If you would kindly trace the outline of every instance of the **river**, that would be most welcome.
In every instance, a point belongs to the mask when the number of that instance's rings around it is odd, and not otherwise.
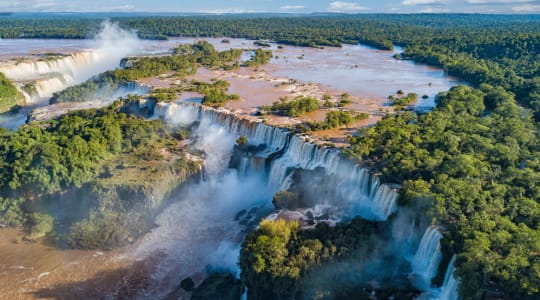
[[[223,162],[229,160],[236,136],[221,124],[207,124],[209,131],[204,131],[205,126],[199,126],[200,137],[198,148],[208,152],[207,169],[217,162],[215,174],[210,174],[209,179],[194,187],[185,194],[178,196],[178,202],[167,208],[155,221],[159,226],[132,246],[112,252],[78,251],[65,251],[38,244],[13,243],[18,234],[11,230],[0,230],[0,253],[11,253],[4,256],[0,266],[4,278],[15,278],[17,283],[4,284],[1,288],[9,295],[18,295],[22,298],[46,297],[55,298],[85,286],[95,292],[107,287],[112,293],[124,288],[111,283],[128,279],[133,259],[143,259],[163,250],[165,257],[161,274],[154,273],[152,278],[169,283],[149,289],[152,293],[166,295],[175,284],[184,277],[201,273],[205,266],[237,271],[235,262],[245,230],[232,219],[240,209],[250,210],[257,207],[266,214],[272,195],[267,189],[264,176],[251,176],[249,181],[234,170],[229,170]],[[341,48],[328,48],[320,49],[285,46],[279,49],[277,44],[270,44],[275,56],[264,69],[268,74],[320,85],[330,90],[337,90],[375,101],[382,101],[399,89],[430,97],[417,102],[417,107],[432,107],[434,94],[447,90],[459,82],[439,69],[393,58],[394,51],[381,51],[360,45],[346,45]],[[6,59],[31,55],[37,52],[69,53],[85,50],[93,43],[88,40],[2,40],[0,56]],[[279,161],[284,165],[283,170],[295,165],[318,166],[323,155],[314,159],[302,153],[312,153],[311,146],[298,142],[298,147],[308,149],[295,152],[296,147],[291,146],[290,155]],[[196,40],[189,38],[175,38],[168,41],[143,41],[141,54],[163,52],[179,43],[190,43]],[[241,39],[231,39],[225,44],[222,39],[208,39],[219,50],[230,48],[254,48],[253,41]],[[107,274],[121,269],[106,283],[99,280],[101,274]],[[83,275],[75,276],[77,270],[70,267],[80,265]],[[398,209],[392,205],[388,205],[390,213]],[[74,276],[74,281],[65,280],[65,276]],[[285,176],[279,176],[281,186],[285,180]],[[384,199],[375,194],[367,198]],[[25,252],[31,249],[32,255]],[[293,154],[300,156],[298,160]],[[353,202],[359,199],[349,199]]]
[[[269,64],[262,68],[269,76],[293,79],[303,83],[311,83],[319,85],[321,89],[334,94],[344,92],[366,100],[356,108],[353,104],[353,109],[364,110],[372,103],[382,106],[388,105],[386,98],[402,89],[405,93],[414,92],[420,96],[427,95],[427,99],[420,97],[415,106],[420,109],[429,109],[433,107],[436,94],[460,83],[457,79],[449,76],[441,69],[396,59],[392,56],[402,50],[397,46],[395,51],[383,51],[360,45],[345,45],[341,48],[327,47],[321,49],[286,46],[278,47],[276,43],[271,43],[269,48],[275,52]],[[172,38],[167,41],[152,41],[146,40],[134,42],[133,37],[112,31],[99,39],[75,40],[49,39],[0,39],[0,65],[13,64],[23,60],[38,60],[40,55],[51,54],[60,54],[67,55],[83,51],[104,50],[106,54],[117,49],[120,53],[141,55],[164,53],[179,44],[193,43],[200,39],[192,38]],[[46,92],[31,104],[39,106],[47,105],[47,97],[60,88],[70,86],[117,65],[118,61],[103,64],[105,68],[92,68],[86,65],[80,67],[74,66],[61,80],[61,85],[56,79],[56,89],[46,88],[52,84],[50,78],[58,75],[57,69],[41,76],[46,79],[38,86]],[[208,38],[207,41],[214,45],[218,51],[234,48],[250,49],[261,48],[254,45],[253,41],[244,39],[228,39],[226,43],[223,38]],[[5,128],[16,129],[25,122],[30,109],[24,109],[16,114],[8,113],[0,115],[0,125]],[[37,74],[18,75],[18,81],[35,80]],[[231,90],[237,89],[246,90],[245,83],[231,86]],[[111,37],[120,37],[126,42],[110,42]],[[257,94],[257,91],[245,92],[249,94]],[[122,47],[115,49],[120,43]],[[87,58],[84,63],[88,63]]]
[[[428,95],[428,99],[419,99],[416,106],[423,107],[433,107],[435,95],[463,82],[449,75],[439,68],[416,63],[406,60],[395,59],[394,55],[403,52],[402,47],[397,47],[392,51],[379,50],[365,45],[345,45],[341,48],[333,47],[316,48],[284,46],[278,48],[279,44],[271,43],[269,48],[275,53],[269,65],[263,68],[278,77],[287,77],[301,82],[321,84],[331,89],[337,89],[357,96],[375,99],[385,98],[401,89],[406,93],[413,92],[421,96]],[[232,48],[262,48],[254,45],[252,40],[238,39],[227,39],[229,43],[224,43],[222,38],[203,39],[213,44],[215,48],[221,51]],[[198,40],[194,38],[173,38],[169,41],[161,44],[171,46],[177,43],[192,43]]]
[[[444,91],[462,82],[447,74],[441,69],[404,60],[395,59],[393,55],[402,51],[401,47],[396,47],[394,51],[387,51],[379,50],[363,45],[345,45],[341,48],[327,47],[320,49],[303,47],[279,46],[273,42],[268,49],[274,50],[274,56],[264,70],[276,77],[284,77],[296,80],[300,82],[319,84],[330,90],[338,90],[352,95],[377,101],[396,94],[397,90],[402,90],[406,93],[413,92],[420,96],[427,95],[426,99],[419,98],[416,106],[422,108],[429,108],[434,106],[434,98],[437,93]],[[57,53],[67,54],[102,47],[103,43],[95,40],[21,39],[1,39],[0,44],[0,60],[6,61],[24,57],[31,57],[38,54]],[[167,41],[141,41],[130,51],[124,51],[132,54],[137,53],[142,54],[163,53],[179,44],[193,43],[200,39],[192,38],[172,38]],[[254,45],[253,41],[244,39],[227,39],[226,44],[222,38],[205,38],[219,51],[234,48],[261,48]]]

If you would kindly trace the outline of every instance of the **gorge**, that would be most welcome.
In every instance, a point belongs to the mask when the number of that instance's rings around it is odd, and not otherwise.
[[[201,299],[407,299],[536,299],[540,282],[537,274],[539,176],[535,63],[527,64],[535,52],[534,18],[511,24],[510,32],[524,31],[511,37],[493,30],[487,25],[512,23],[513,18],[500,17],[473,19],[465,15],[463,27],[460,18],[441,16],[443,23],[424,15],[404,16],[364,16],[216,18],[212,17],[122,17],[103,24],[94,39],[58,42],[59,48],[34,46],[16,48],[17,40],[7,40],[8,47],[1,47],[2,94],[9,111],[0,115],[0,237],[0,292],[8,298]],[[485,58],[489,45],[502,50],[499,56]],[[295,24],[303,34],[291,33],[286,24]],[[446,72],[464,76],[470,83],[464,84]],[[501,36],[523,47],[508,47]],[[18,103],[11,101],[24,93],[27,101]],[[455,44],[478,45],[455,50]],[[509,70],[502,78],[499,73],[503,65]],[[529,53],[509,58],[512,51]],[[67,16],[56,24],[71,24]],[[246,22],[254,31],[241,31]],[[157,38],[142,42],[136,36]],[[357,44],[362,41],[380,50]],[[179,32],[193,37],[171,36]]]
[[[412,281],[419,277],[418,288],[426,293],[425,297],[436,293],[440,288],[432,288],[431,281],[437,274],[441,257],[439,241],[442,236],[435,227],[428,227],[421,240],[422,229],[414,226],[415,222],[398,213],[396,185],[381,184],[379,179],[366,168],[346,158],[335,149],[317,146],[286,130],[251,121],[224,110],[218,110],[192,104],[158,103],[153,116],[163,118],[168,124],[183,125],[199,124],[195,134],[198,138],[193,147],[206,152],[204,178],[185,199],[165,210],[158,218],[160,226],[138,246],[142,248],[161,249],[173,256],[164,266],[174,269],[172,261],[179,262],[173,283],[190,274],[177,271],[189,261],[189,255],[196,255],[200,270],[207,264],[218,270],[226,270],[238,275],[239,271],[234,263],[239,251],[243,224],[249,227],[256,224],[272,210],[271,199],[276,192],[301,183],[290,183],[296,171],[319,170],[326,185],[319,187],[325,194],[318,194],[309,202],[311,207],[301,207],[315,211],[322,205],[334,213],[325,217],[319,222],[331,222],[331,218],[340,223],[357,217],[380,222],[393,231],[392,240],[384,241],[396,250],[383,250],[388,255],[393,255],[404,262],[409,261],[412,267]],[[174,236],[184,236],[193,227],[203,234],[186,249],[182,239]],[[206,260],[196,254],[197,249],[204,249],[205,243],[213,243],[217,253],[208,255]],[[451,269],[446,281],[452,281],[450,286],[445,282],[441,289],[449,293],[456,293],[457,286]],[[231,165],[232,169],[226,169],[233,153],[239,151],[241,159],[237,159],[238,165]],[[247,221],[235,223],[235,215],[248,211]],[[185,215],[189,211],[197,211],[196,216],[202,216],[202,224]],[[248,143],[240,147],[233,143],[239,136],[246,136]],[[218,239],[215,233],[218,228],[231,228],[231,233],[222,233]],[[301,214],[293,217],[307,225],[309,217]],[[407,277],[411,271],[402,271],[397,276]],[[395,230],[403,222],[413,225]],[[220,211],[219,217],[213,215],[216,210]],[[231,222],[226,225],[217,225],[223,222]],[[204,207],[211,210],[206,213]]]
[[[153,267],[152,286],[134,294],[143,300],[145,293],[164,298],[173,291],[182,279],[206,272],[230,272],[239,278],[240,270],[236,262],[246,233],[254,229],[259,222],[273,212],[272,199],[275,193],[293,188],[306,199],[305,205],[292,210],[276,211],[273,215],[293,215],[290,220],[306,224],[313,222],[333,225],[359,217],[379,223],[393,234],[387,235],[391,250],[380,251],[400,265],[377,275],[377,279],[386,281],[411,276],[411,282],[427,295],[431,293],[431,280],[437,273],[440,259],[435,261],[433,257],[440,257],[439,239],[423,238],[420,242],[421,228],[416,227],[414,219],[399,214],[397,185],[384,183],[366,167],[346,157],[339,149],[314,144],[307,135],[297,135],[286,129],[268,125],[247,116],[224,109],[216,109],[180,102],[159,102],[148,100],[127,101],[122,111],[164,121],[170,128],[191,128],[191,152],[204,158],[204,168],[198,183],[186,184],[175,194],[168,195],[173,201],[154,219],[157,226],[128,248],[125,255],[137,260],[152,259],[158,252],[160,257]],[[15,69],[6,69],[7,75],[12,78],[27,78],[25,74],[59,73],[71,78],[59,85],[59,89],[74,83],[77,71],[95,63],[90,51],[48,62],[22,63]],[[44,108],[45,117],[40,117],[40,109],[34,109],[28,121],[48,120],[67,112],[58,103]],[[126,94],[149,93],[137,84],[126,84],[125,92],[106,96],[111,100]],[[301,172],[312,172],[320,183],[303,182]],[[77,243],[92,245],[91,237],[82,235]],[[394,231],[397,226],[390,218],[412,225]],[[132,239],[134,234],[115,233],[115,239]],[[107,106],[110,100],[101,102],[93,100],[90,107]],[[242,145],[236,144],[237,138],[244,136],[248,140]],[[149,208],[159,206],[160,197]],[[48,98],[50,94],[42,94],[38,88],[38,95]],[[112,295],[120,291],[113,289],[107,292]],[[399,249],[399,243],[406,243],[406,247]],[[417,285],[415,276],[419,276],[421,283]],[[70,103],[68,110],[78,108]],[[164,190],[175,190],[173,186]],[[416,244],[419,248],[414,256]],[[319,184],[314,190],[312,184]]]

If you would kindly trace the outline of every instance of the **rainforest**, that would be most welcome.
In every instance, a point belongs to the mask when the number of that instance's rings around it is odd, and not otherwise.
[[[0,237],[0,293],[7,298],[36,299],[351,299],[538,299],[540,294],[540,19],[539,15],[427,14],[238,14],[226,15],[78,14],[0,14]]]

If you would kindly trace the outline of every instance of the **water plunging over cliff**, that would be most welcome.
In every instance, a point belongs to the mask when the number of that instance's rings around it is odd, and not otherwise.
[[[456,254],[451,259],[446,270],[444,279],[442,287],[434,287],[428,290],[421,295],[418,300],[460,300],[458,289],[460,283],[459,278],[455,277],[455,266]]]
[[[200,271],[203,265],[239,272],[235,264],[239,247],[246,231],[242,224],[247,224],[247,232],[272,210],[270,200],[275,193],[297,183],[299,176],[314,176],[329,184],[321,188],[325,193],[313,195],[318,205],[329,205],[336,208],[345,219],[359,216],[366,219],[384,221],[398,209],[396,187],[382,182],[366,168],[342,155],[338,149],[318,146],[285,129],[269,126],[223,109],[216,109],[188,103],[156,103],[152,108],[148,108],[149,103],[144,103],[144,110],[153,112],[153,118],[160,118],[172,125],[193,126],[193,147],[205,153],[205,176],[202,182],[190,187],[178,196],[181,200],[167,208],[155,221],[160,226],[141,241],[136,252],[141,256],[161,250],[170,255],[157,277],[160,282],[178,283],[184,277]],[[429,227],[423,236],[417,249],[412,249],[418,236],[415,218],[406,213],[388,221],[397,224],[402,221],[407,226],[399,226],[399,236],[390,244],[401,245],[396,251],[385,242],[388,251],[385,255],[393,256],[396,261],[406,262],[407,258],[414,255],[411,264],[413,271],[412,281],[427,297],[456,294],[457,281],[448,276],[443,288],[431,287],[431,280],[436,274],[442,257],[440,242],[442,235],[437,227]],[[409,275],[397,269],[387,272],[391,278]],[[247,144],[242,148],[234,143],[242,135],[247,137]],[[238,222],[238,215],[249,215],[249,221]],[[404,248],[402,242],[408,244]]]
[[[444,280],[443,285],[441,288],[440,297],[438,297],[442,300],[459,300],[458,289],[459,283],[459,279],[455,277],[455,264],[456,256],[454,255],[451,260],[447,269]]]
[[[420,244],[411,264],[414,275],[417,276],[417,287],[423,290],[428,290],[431,286],[431,279],[436,276],[440,262],[441,262],[442,256],[440,241],[443,237],[438,228],[434,226],[428,227],[421,240]]]
[[[184,278],[214,270],[226,271],[239,276],[238,258],[241,244],[247,230],[246,227],[253,228],[262,217],[270,212],[272,195],[262,174],[246,176],[234,169],[229,168],[229,162],[237,136],[229,129],[234,127],[249,131],[248,127],[233,124],[233,120],[216,115],[201,118],[202,111],[189,106],[184,110],[175,110],[178,106],[172,105],[160,105],[154,108],[156,114],[171,124],[180,125],[190,125],[197,120],[198,124],[193,130],[192,141],[192,148],[204,154],[204,178],[199,182],[188,185],[176,195],[177,201],[166,208],[155,220],[158,227],[135,244],[134,255],[141,258],[158,253],[164,253],[164,261],[160,263],[152,277],[158,284],[152,285],[147,293],[158,299],[164,298]],[[238,217],[239,211],[245,212],[241,223]],[[148,299],[143,294],[134,299]],[[212,117],[221,118],[219,122]]]
[[[28,95],[27,102],[35,102],[41,99],[47,99],[52,97],[53,93],[57,92],[77,82],[85,79],[86,75],[90,76],[93,74],[84,74],[84,70],[89,68],[93,65],[98,63],[103,59],[104,53],[100,53],[96,51],[86,51],[60,57],[48,58],[41,60],[31,60],[0,66],[0,71],[13,81]]]
[[[45,75],[58,73],[74,75],[78,73],[79,69],[97,62],[101,59],[103,59],[104,53],[97,51],[86,51],[59,57],[46,58],[39,60],[29,60],[0,66],[0,72],[4,73],[9,78],[16,81],[23,81],[41,77]]]
[[[293,134],[285,129],[274,127],[244,119],[225,110],[215,109],[190,104],[160,103],[155,107],[155,116],[160,117],[170,123],[187,125],[197,121],[210,121],[225,127],[235,136],[245,135],[250,144],[265,146],[255,156],[266,161],[269,188],[276,192],[286,187],[290,182],[290,175],[295,169],[312,170],[319,167],[324,168],[327,175],[337,182],[333,189],[334,193],[348,209],[352,216],[359,215],[367,219],[378,220],[385,220],[397,210],[397,193],[394,188],[386,184],[381,184],[377,176],[370,174],[368,170],[342,156],[338,149],[318,146],[312,143],[306,142],[304,138]],[[252,167],[249,160],[243,160],[241,171]]]
[[[93,76],[105,71],[118,67],[121,59],[127,56],[136,54],[141,51],[141,46],[135,33],[121,29],[118,25],[108,22],[104,22],[100,31],[93,41],[93,45],[89,49],[66,55],[56,55],[25,59],[21,61],[9,61],[0,65],[0,72],[3,73],[21,89],[25,87],[30,103],[51,98],[53,94],[77,83],[82,82]]]

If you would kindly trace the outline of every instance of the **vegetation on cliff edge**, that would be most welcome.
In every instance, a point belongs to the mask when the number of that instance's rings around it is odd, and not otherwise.
[[[160,203],[168,192],[198,170],[198,164],[186,159],[178,148],[175,132],[169,129],[159,120],[150,121],[120,112],[122,102],[117,102],[112,106],[98,110],[94,109],[74,112],[55,120],[23,126],[16,132],[0,131],[0,223],[13,226],[26,226],[29,240],[40,237],[53,229],[50,225],[54,217],[54,234],[63,245],[88,248],[108,248],[125,243],[144,232],[151,224],[151,213]]]
[[[0,73],[0,113],[6,112],[20,104],[24,103],[24,97],[17,89],[9,79],[2,73]]]

